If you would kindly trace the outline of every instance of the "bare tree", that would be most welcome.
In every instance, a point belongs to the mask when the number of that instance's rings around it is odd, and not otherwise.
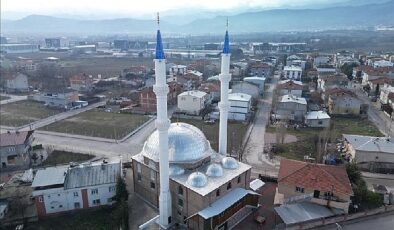
[[[276,143],[279,144],[283,144],[284,142],[287,130],[286,126],[286,122],[284,121],[280,122],[276,127]]]

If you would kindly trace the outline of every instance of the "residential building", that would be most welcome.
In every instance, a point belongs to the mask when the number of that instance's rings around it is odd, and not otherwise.
[[[275,113],[272,117],[276,120],[283,120],[300,122],[303,121],[305,115],[307,111],[307,103],[305,98],[294,96],[296,95],[285,95],[281,97],[279,102],[277,103],[277,107]]]
[[[253,98],[257,99],[260,95],[260,90],[259,86],[253,83],[245,82],[246,81],[242,81],[240,82],[233,82],[233,84],[231,86],[232,93],[239,93],[251,95]]]
[[[292,95],[297,97],[301,97],[304,89],[304,87],[301,81],[287,80],[282,80],[284,81],[280,81],[276,87],[279,96],[288,95]]]
[[[295,202],[298,200],[305,200],[308,202],[334,209],[338,209],[342,211],[342,213],[348,213],[348,209],[351,202],[351,198],[354,194],[345,167],[334,166],[330,165],[311,163],[286,159],[282,159],[280,165],[278,177],[278,187],[277,192],[283,196],[283,204]]]
[[[138,94],[140,107],[136,109],[142,112],[149,113],[156,113],[156,107],[157,105],[156,96],[153,90],[153,86],[148,86],[150,87],[144,87],[140,89],[139,88]],[[167,104],[170,105],[174,105],[176,104],[178,95],[182,92],[182,88],[181,85],[175,82],[168,83],[169,87],[169,92],[167,95]]]
[[[218,102],[220,99],[220,83],[215,81],[211,81],[211,82],[202,83],[198,89],[200,91],[202,91],[210,95],[208,101],[211,102]]]
[[[271,73],[272,69],[270,65],[266,63],[257,62],[250,65],[250,75],[254,76],[263,77],[269,77]]]
[[[75,75],[70,78],[70,83],[71,89],[78,91],[90,91],[92,90],[94,85],[93,83],[93,79],[92,75],[88,75],[84,73],[80,73]]]
[[[325,128],[330,126],[330,116],[324,111],[309,111],[305,116],[305,124],[309,127],[317,128],[318,127],[323,127]]]
[[[54,90],[45,92],[41,94],[39,94],[33,95],[33,100],[39,101],[44,103],[49,107],[64,109],[68,109],[72,108],[72,103],[79,100],[78,93],[77,91],[70,89],[61,89],[57,90]]]
[[[344,88],[348,88],[350,83],[348,82],[350,82],[348,78],[345,74],[341,73],[336,73],[338,74],[319,74],[317,82],[319,90],[325,91],[327,89],[339,87]]]
[[[169,73],[172,75],[183,75],[187,73],[187,66],[183,65],[181,65],[169,64]]]
[[[369,94],[376,95],[374,96],[379,96],[380,94],[381,88],[385,86],[383,85],[394,85],[394,79],[391,79],[387,77],[378,77],[380,78],[373,79],[368,81],[369,90]]]
[[[248,94],[240,93],[230,93],[228,97],[230,107],[228,115],[228,119],[231,120],[246,121],[250,116],[250,112],[252,100],[252,96]]]
[[[285,66],[283,70],[283,74],[284,78],[288,79],[297,80],[301,80],[302,72],[302,68],[297,66]]]
[[[44,217],[48,215],[75,210],[92,208],[104,205],[110,205],[114,203],[114,197],[116,194],[116,186],[117,180],[122,176],[122,164],[120,160],[115,159],[110,161],[104,160],[101,162],[94,162],[82,163],[78,165],[73,164],[60,166],[50,167],[42,169],[38,169],[31,186],[33,190],[32,194],[37,211],[38,217]]]
[[[27,92],[29,89],[28,81],[28,77],[24,74],[20,73],[16,73],[18,74],[4,77],[6,78],[6,88],[7,92]]]
[[[35,71],[37,66],[35,62],[31,59],[30,58],[18,57],[17,61],[15,62],[15,66],[18,71],[25,71],[29,72],[31,71]]]
[[[183,86],[186,90],[190,90],[197,89],[200,85],[202,82],[202,73],[201,73],[197,71],[188,71],[188,72],[182,75],[177,75],[176,77],[176,81]]]
[[[30,153],[31,148],[34,137],[33,135],[34,131],[18,131],[14,132],[8,131],[9,132],[0,134],[0,157],[1,163],[0,168],[5,171],[7,168],[12,169],[23,169],[29,167],[31,158]]]
[[[251,83],[257,85],[259,87],[259,91],[260,95],[263,95],[264,94],[265,82],[266,78],[262,77],[254,76],[250,77],[246,77],[242,80],[245,82]]]
[[[330,57],[326,56],[318,56],[314,58],[313,63],[313,64],[315,68],[320,66],[329,64],[330,62]]]
[[[380,137],[357,135],[353,135],[343,134],[345,147],[344,151],[350,161],[358,164],[360,168],[373,172],[378,173],[394,173],[394,140],[390,137]]]
[[[357,97],[352,91],[346,89],[338,88],[333,88],[325,91],[324,96],[327,100],[328,112],[332,115],[355,115],[357,116],[361,114],[366,113],[362,107],[362,101],[359,99]]]
[[[381,60],[373,62],[373,66],[374,68],[383,67],[393,67],[394,65],[394,63],[390,61],[384,60]]]
[[[394,86],[391,85],[386,83],[386,84],[382,85],[384,86],[380,88],[380,94],[379,98],[382,105],[387,104],[388,104],[389,96],[390,94],[394,95]]]
[[[209,95],[206,93],[202,91],[197,90],[193,90],[191,91],[187,91],[182,93],[178,95],[178,110],[185,113],[192,115],[199,115],[201,111],[205,108],[206,104],[208,101]]]

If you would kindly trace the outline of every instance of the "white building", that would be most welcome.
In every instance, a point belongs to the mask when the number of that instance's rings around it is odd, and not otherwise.
[[[394,94],[394,86],[392,86],[388,84],[384,84],[384,86],[380,88],[380,94],[379,98],[381,103],[384,104],[388,104],[389,98],[389,93]]]
[[[314,63],[313,63],[315,67],[317,67],[321,65],[325,65],[330,63],[330,58],[326,56],[318,56],[314,58]]]
[[[302,121],[307,111],[307,103],[305,99],[306,98],[299,97],[292,95],[284,95],[278,103],[277,107],[276,114],[273,115],[273,119],[280,120],[298,121],[298,122]]]
[[[302,68],[297,66],[285,66],[283,71],[284,75],[285,78],[289,79],[300,80],[302,75]]]
[[[230,107],[228,117],[229,120],[235,120],[244,121],[247,119],[250,112],[252,96],[247,94],[241,93],[232,93],[228,95],[229,104],[230,102]]]
[[[113,204],[113,198],[116,194],[116,186],[117,180],[121,175],[121,169],[122,165],[120,160],[114,160],[109,162],[105,161],[101,162],[83,163],[79,165],[66,165],[46,168],[38,170],[35,176],[32,184],[34,201],[36,206],[38,216],[41,217],[51,214],[79,209],[83,209]]]
[[[250,77],[246,77],[242,80],[245,82],[254,83],[252,84],[258,85],[261,96],[262,95],[264,94],[264,90],[265,82],[266,78],[262,77],[254,76]]]
[[[305,124],[309,127],[329,127],[330,125],[330,117],[326,112],[322,111],[309,111],[305,116]]]
[[[204,109],[207,101],[209,99],[209,95],[205,92],[196,90],[191,90],[193,91],[187,91],[182,93],[178,95],[178,109],[182,112],[193,115],[199,115],[202,109]]]
[[[394,173],[394,140],[389,137],[376,137],[372,136],[352,135],[343,134],[345,141],[345,150],[347,154],[351,161],[358,164],[361,168],[369,170],[374,172],[381,173]]]
[[[381,60],[373,62],[373,66],[374,68],[383,67],[390,67],[394,66],[394,63],[390,61],[384,60]]]
[[[304,87],[301,81],[285,80],[278,82],[278,84],[276,88],[280,96],[285,95],[293,95],[297,97],[301,97],[302,96],[302,92],[304,88]]]
[[[260,93],[260,90],[258,85],[251,83],[243,81],[239,82],[234,82],[232,86],[231,85],[232,93],[238,93],[247,94],[251,95],[255,99],[259,97]]]
[[[6,87],[8,92],[26,92],[29,90],[28,79],[26,75],[21,73],[19,73],[15,75],[10,77],[6,80]]]
[[[16,54],[21,53],[32,53],[39,52],[38,45],[30,44],[0,44],[0,53]]]
[[[171,64],[168,69],[170,70],[168,70],[171,75],[182,75],[186,74],[187,70],[187,66],[183,65],[179,65]]]

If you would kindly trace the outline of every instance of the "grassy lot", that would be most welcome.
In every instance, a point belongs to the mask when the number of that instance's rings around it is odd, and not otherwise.
[[[297,159],[302,160],[305,155],[311,154],[312,157],[315,157],[317,152],[315,143],[318,139],[319,134],[323,131],[323,129],[305,128],[299,130],[295,130],[291,128],[289,128],[286,133],[294,135],[297,137],[298,141],[293,143],[281,144],[278,145],[278,154],[281,156],[292,159]],[[342,137],[342,134],[356,134],[361,135],[380,136],[384,136],[373,123],[367,119],[355,118],[331,118],[331,137],[330,139],[333,143],[337,139]],[[276,132],[275,128],[271,127],[267,127],[267,132]]]
[[[5,100],[7,100],[11,98],[7,96],[1,96],[0,94],[0,101]]]
[[[136,114],[123,114],[112,112],[106,112],[102,109],[93,109],[86,112],[84,112],[70,118],[56,122],[44,127],[40,128],[42,130],[74,134],[89,136],[106,138],[115,139],[120,139],[122,138],[148,120],[150,120],[148,116]]]
[[[218,121],[213,124],[207,124],[203,121],[187,119],[181,119],[173,118],[171,122],[182,122],[187,123],[193,125],[202,130],[206,137],[210,142],[211,146],[214,150],[218,151],[219,134],[219,123]],[[237,151],[241,146],[243,138],[247,130],[248,124],[228,122],[228,147],[227,147],[229,154],[231,150]]]
[[[0,110],[0,117],[1,115],[0,124],[2,125],[15,127],[28,124],[30,123],[62,112],[61,110],[52,109],[48,108],[41,103],[27,100],[15,102],[9,104],[1,105]]]
[[[94,155],[87,154],[75,153],[63,151],[54,150],[43,163],[42,165],[46,166],[51,165],[66,164],[70,162],[82,162],[87,161],[94,158]]]
[[[113,209],[108,207],[104,207],[93,210],[83,210],[76,212],[68,213],[60,216],[56,216],[49,218],[44,219],[34,223],[30,223],[26,225],[26,230],[113,230],[118,229],[112,216]]]

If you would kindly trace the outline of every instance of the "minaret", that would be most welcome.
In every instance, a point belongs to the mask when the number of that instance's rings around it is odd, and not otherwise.
[[[157,107],[157,112],[156,127],[159,133],[159,147],[160,151],[159,164],[160,184],[159,207],[159,223],[163,228],[167,228],[171,223],[171,215],[172,211],[171,206],[171,196],[169,188],[169,164],[168,141],[168,131],[170,124],[167,112],[167,95],[169,91],[168,86],[166,83],[166,69],[165,58],[160,31],[158,27],[157,33],[156,50],[154,62],[155,62],[155,74],[156,82],[152,89],[156,93]],[[159,26],[159,13],[157,16],[157,22]]]
[[[221,64],[221,72],[219,77],[221,84],[221,99],[219,103],[220,114],[219,137],[219,153],[223,155],[227,155],[227,135],[228,113],[230,105],[228,101],[229,81],[231,80],[230,67],[230,51],[228,31],[228,19],[227,21],[227,25],[224,42]]]

